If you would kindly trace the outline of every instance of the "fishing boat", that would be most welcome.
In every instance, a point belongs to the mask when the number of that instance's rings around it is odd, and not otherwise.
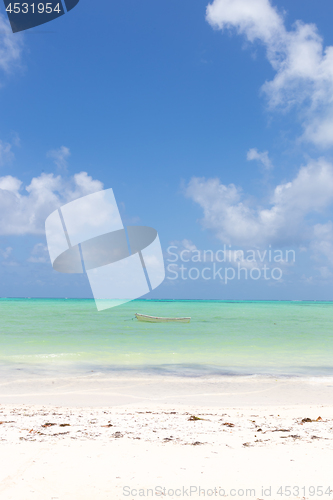
[[[189,323],[191,319],[191,317],[158,317],[140,314],[139,313],[135,313],[136,318],[140,321],[146,322],[157,323],[165,323],[172,322],[185,323]]]

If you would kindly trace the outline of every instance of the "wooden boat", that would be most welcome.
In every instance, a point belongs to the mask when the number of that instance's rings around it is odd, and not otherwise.
[[[140,321],[155,323],[163,323],[172,322],[185,323],[189,323],[191,319],[191,317],[173,317],[175,318],[169,317],[158,317],[140,314],[139,313],[135,313],[136,318]]]

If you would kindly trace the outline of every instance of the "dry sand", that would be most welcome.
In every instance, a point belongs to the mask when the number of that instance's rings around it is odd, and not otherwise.
[[[203,498],[304,499],[321,497],[327,499],[333,496],[332,454],[333,420],[333,406],[329,406],[331,391],[329,380],[242,380],[219,381],[193,379],[163,382],[150,379],[149,383],[120,380],[118,384],[95,386],[95,396],[89,384],[84,390],[72,385],[70,391],[57,387],[34,392],[26,387],[24,391],[11,394],[3,388],[0,409],[0,500],[28,500],[70,500],[157,498]],[[53,401],[51,405],[40,405],[40,398]],[[86,404],[78,406],[83,397]]]

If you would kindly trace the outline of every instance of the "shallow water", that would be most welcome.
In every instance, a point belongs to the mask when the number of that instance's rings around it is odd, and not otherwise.
[[[333,376],[333,302],[247,302],[207,301],[158,301],[136,300],[113,309],[97,312],[93,300],[53,299],[0,299],[1,326],[0,335],[0,369],[8,372],[13,370],[79,373],[89,370],[156,373],[178,375],[239,375],[264,374],[284,376],[296,375],[309,376]],[[191,324],[158,324],[142,323],[133,318],[135,312],[159,316],[192,316]]]

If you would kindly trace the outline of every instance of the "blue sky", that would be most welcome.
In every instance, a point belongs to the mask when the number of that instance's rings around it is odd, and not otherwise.
[[[47,254],[43,223],[49,213],[66,201],[101,188],[113,188],[124,223],[148,225],[158,229],[166,259],[170,244],[187,257],[196,250],[229,248],[261,251],[294,249],[296,261],[278,263],[284,275],[280,280],[233,279],[226,284],[218,279],[170,280],[170,271],[164,283],[149,296],[163,298],[280,299],[333,300],[333,234],[332,226],[333,180],[333,64],[332,3],[326,0],[289,2],[261,0],[215,0],[208,9],[205,1],[159,2],[109,2],[101,0],[97,8],[85,0],[80,0],[78,6],[65,16],[21,34],[10,34],[6,29],[5,12],[1,6],[0,61],[0,204],[1,208],[0,225],[0,296],[90,297],[91,292],[84,276],[59,275],[53,271]],[[213,262],[194,264],[201,271],[206,265],[212,270]],[[236,270],[238,261],[229,265]],[[255,264],[247,263],[249,271]]]

